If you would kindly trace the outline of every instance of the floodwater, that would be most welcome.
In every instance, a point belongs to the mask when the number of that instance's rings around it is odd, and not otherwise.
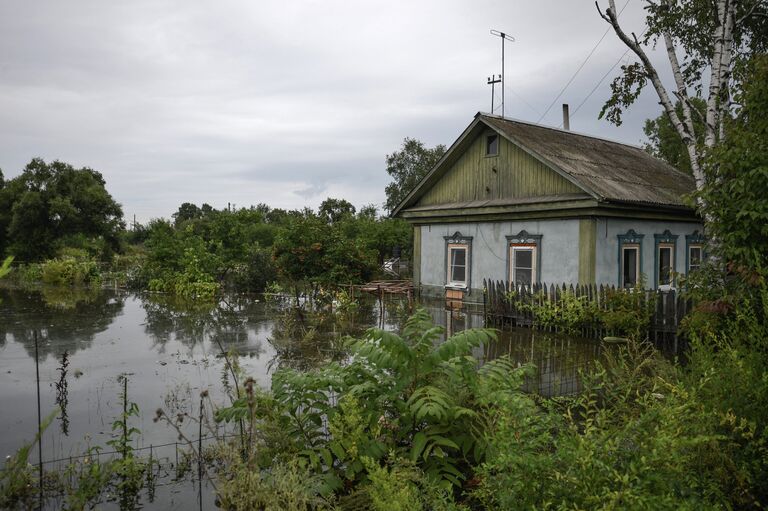
[[[321,322],[297,316],[285,304],[264,302],[253,297],[236,296],[211,305],[181,303],[161,295],[138,295],[119,291],[56,289],[0,289],[0,431],[0,455],[4,458],[34,438],[38,420],[36,368],[39,372],[40,409],[43,419],[59,406],[61,410],[42,437],[42,456],[46,470],[62,466],[94,444],[111,452],[106,442],[113,438],[112,422],[122,412],[120,375],[127,376],[128,400],[137,404],[141,413],[129,423],[141,431],[133,445],[145,458],[150,451],[159,463],[158,482],[151,500],[143,496],[143,509],[215,508],[214,497],[209,487],[198,488],[194,473],[174,481],[178,449],[176,431],[153,419],[159,407],[171,415],[178,413],[198,414],[200,391],[207,390],[215,403],[227,403],[226,352],[237,352],[240,366],[263,387],[268,389],[272,372],[279,367],[312,368],[331,357],[342,357],[339,340],[346,335],[358,335],[371,325],[398,331],[408,313],[407,303],[365,301],[353,318],[326,314]],[[539,371],[526,384],[526,389],[548,395],[576,392],[579,385],[578,373],[599,356],[599,343],[521,329],[502,333],[497,343],[477,349],[474,355],[483,361],[507,354],[520,363],[534,363]],[[442,303],[425,304],[436,324],[444,325],[449,333],[484,325],[482,315],[445,310]],[[37,463],[37,446],[29,460]],[[99,508],[118,508],[113,502]],[[186,431],[194,439],[197,431]]]

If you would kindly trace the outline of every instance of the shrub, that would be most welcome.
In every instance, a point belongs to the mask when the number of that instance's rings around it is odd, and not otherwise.
[[[101,282],[101,274],[99,266],[95,261],[86,259],[79,259],[69,256],[53,259],[41,263],[41,279],[43,283],[53,285],[66,286],[99,285]]]

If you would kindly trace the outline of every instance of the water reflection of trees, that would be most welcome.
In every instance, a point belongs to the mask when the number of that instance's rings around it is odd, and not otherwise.
[[[247,346],[249,331],[265,319],[264,305],[253,298],[236,296],[224,298],[216,302],[199,302],[166,295],[149,295],[142,297],[142,306],[146,314],[144,327],[145,331],[155,344],[163,346],[170,341],[174,340],[191,347],[210,339],[222,345],[226,350],[230,346]]]
[[[124,307],[124,295],[104,291],[97,289],[44,288],[36,290],[20,289],[0,289],[0,339],[4,345],[9,335],[17,342],[22,344],[30,357],[35,357],[34,332],[37,331],[39,336],[39,350],[41,358],[51,355],[59,359],[66,350],[71,355],[79,350],[89,348],[97,334],[106,330],[122,312]]]

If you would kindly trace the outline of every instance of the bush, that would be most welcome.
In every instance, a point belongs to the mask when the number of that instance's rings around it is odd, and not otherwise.
[[[40,265],[41,271],[41,279],[43,283],[51,285],[66,286],[100,285],[101,281],[101,273],[98,263],[92,260],[83,259],[79,259],[69,256],[62,257],[46,261]]]

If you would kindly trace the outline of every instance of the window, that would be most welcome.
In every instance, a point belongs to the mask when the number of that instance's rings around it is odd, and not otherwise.
[[[657,250],[657,284],[660,286],[672,284],[674,263],[674,245],[670,244],[659,244]]]
[[[448,249],[449,260],[448,277],[448,283],[450,286],[467,287],[468,261],[468,246],[464,244],[449,244]]]
[[[640,271],[640,246],[635,244],[624,244],[621,249],[621,280],[620,285],[624,288],[631,288],[636,286],[638,282]]]
[[[697,230],[686,236],[686,275],[700,268],[706,256],[704,249],[705,243],[705,237]]]
[[[536,245],[526,245],[510,244],[510,282],[529,285],[538,281],[536,273]]]
[[[643,265],[642,248],[642,242],[645,235],[636,233],[633,229],[629,229],[626,234],[617,235],[619,252],[618,255],[618,283],[621,288],[630,288],[638,285],[641,278]]]
[[[506,236],[508,243],[508,276],[510,283],[530,285],[540,281],[541,256],[540,252],[541,246],[542,235],[534,234],[530,234],[522,229],[518,234],[511,236]]]
[[[499,151],[499,136],[496,134],[486,136],[486,156],[494,156],[498,155]]]
[[[654,234],[655,244],[655,265],[654,269],[655,283],[656,288],[663,286],[674,286],[676,267],[676,246],[678,235],[673,234],[667,229],[661,234]]]
[[[703,249],[702,245],[690,245],[688,249],[688,273],[698,270],[700,268],[703,258]]]
[[[468,295],[471,287],[471,249],[472,237],[463,235],[457,231],[453,235],[444,237],[446,249],[445,269],[446,281],[445,279],[446,287],[459,288],[463,289]]]

